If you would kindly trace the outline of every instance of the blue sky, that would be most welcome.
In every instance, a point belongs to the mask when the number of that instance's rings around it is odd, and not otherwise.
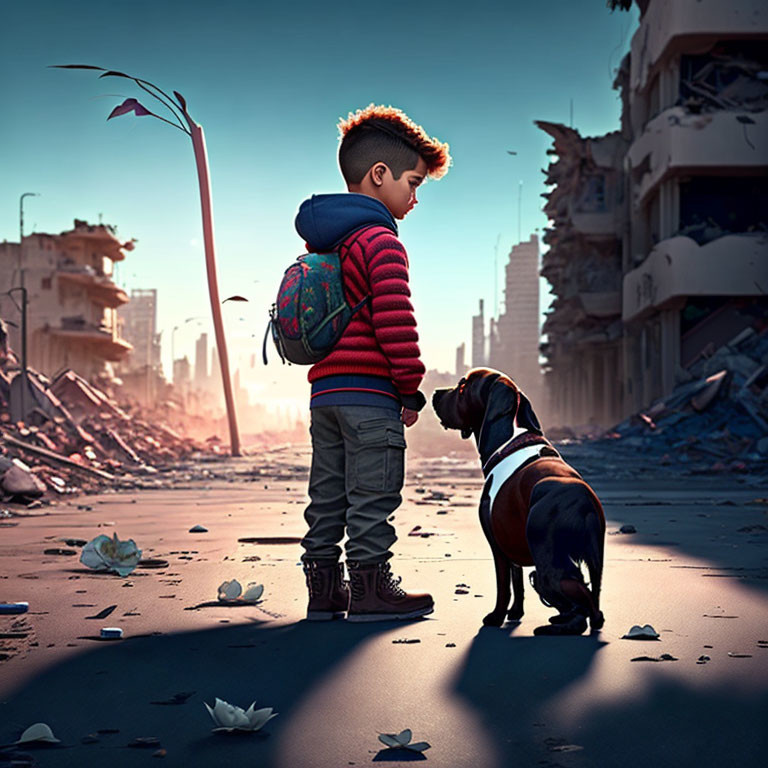
[[[518,191],[522,180],[522,239],[547,225],[541,208],[550,139],[532,124],[537,119],[568,123],[573,100],[573,125],[587,136],[617,129],[621,105],[611,80],[637,25],[637,12],[611,14],[602,0],[552,0],[548,3],[400,1],[370,4],[340,0],[333,3],[172,0],[123,2],[29,0],[23,4],[0,0],[0,91],[4,118],[0,123],[0,239],[18,240],[18,202],[21,192],[41,193],[25,200],[25,231],[57,232],[71,228],[74,218],[117,225],[120,237],[138,239],[137,247],[120,267],[119,281],[126,287],[159,289],[159,324],[165,339],[183,318],[210,315],[205,278],[199,204],[191,142],[184,134],[150,117],[125,116],[106,123],[110,110],[128,96],[143,97],[127,80],[97,78],[93,73],[50,69],[51,64],[88,63],[126,72],[185,95],[191,114],[205,129],[210,160],[221,294],[247,295],[250,303],[224,305],[233,362],[253,391],[301,397],[306,390],[304,370],[271,364],[265,371],[258,358],[268,308],[284,268],[303,249],[292,223],[299,202],[313,193],[345,191],[336,163],[338,118],[371,102],[399,106],[431,134],[450,144],[454,165],[446,177],[423,188],[418,206],[401,225],[400,234],[411,259],[411,283],[426,366],[452,370],[456,345],[468,340],[479,297],[493,308],[494,248],[500,234],[499,273],[517,236]],[[205,325],[188,324],[176,334],[176,352],[192,354],[194,337]]]

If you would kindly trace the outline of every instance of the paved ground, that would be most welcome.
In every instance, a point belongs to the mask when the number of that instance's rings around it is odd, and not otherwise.
[[[603,598],[606,626],[601,632],[574,638],[533,637],[532,631],[551,614],[528,588],[525,615],[520,625],[481,629],[481,618],[493,605],[493,567],[475,515],[481,478],[474,462],[411,460],[404,504],[397,515],[396,569],[409,589],[429,589],[436,598],[436,613],[421,622],[362,625],[302,621],[306,597],[297,544],[240,543],[239,537],[301,537],[306,452],[292,450],[189,469],[190,480],[179,486],[80,498],[0,523],[0,600],[29,600],[31,610],[23,617],[0,617],[0,741],[8,745],[31,723],[46,721],[63,744],[28,750],[40,766],[135,766],[149,763],[159,747],[127,748],[136,737],[158,737],[167,765],[335,768],[379,762],[404,763],[410,754],[383,751],[376,734],[407,729],[433,746],[418,759],[439,768],[530,766],[763,766],[768,710],[768,481],[750,476],[689,476],[670,468],[636,467],[623,459],[574,446],[563,450],[595,486],[609,517]],[[114,531],[137,542],[147,557],[168,559],[167,568],[140,568],[126,578],[87,572],[74,556],[42,554],[51,547],[69,548],[60,538],[89,538]],[[216,697],[246,708],[253,700],[280,713],[260,734],[242,736],[215,735],[203,703]],[[218,584],[231,578],[265,584],[264,599],[256,608],[216,605]],[[620,639],[634,623],[656,627],[661,641],[643,642]],[[122,626],[126,638],[113,643],[95,640],[102,626]],[[448,502],[427,501],[432,490],[452,495]],[[658,662],[631,659],[663,654],[677,658]],[[182,704],[156,704],[193,691]],[[115,610],[105,619],[90,618],[114,604]],[[623,524],[635,525],[636,534],[616,533]],[[209,529],[205,534],[187,533],[198,522]],[[407,535],[418,524],[427,536]]]

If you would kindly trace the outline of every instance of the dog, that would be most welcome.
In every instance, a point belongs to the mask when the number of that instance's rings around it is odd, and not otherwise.
[[[482,620],[485,626],[501,626],[505,619],[519,621],[523,615],[523,566],[536,566],[530,582],[544,604],[560,612],[549,619],[550,624],[535,628],[534,635],[581,635],[590,626],[593,631],[602,628],[605,619],[599,607],[604,551],[605,519],[601,503],[592,489],[546,439],[528,398],[506,374],[488,368],[474,368],[453,387],[435,389],[431,404],[444,428],[460,430],[462,438],[475,437],[486,481],[482,492],[479,511],[481,525],[492,550],[496,573],[497,591],[495,608]],[[591,585],[586,586],[580,564],[586,564]],[[511,606],[510,576],[515,598]]]

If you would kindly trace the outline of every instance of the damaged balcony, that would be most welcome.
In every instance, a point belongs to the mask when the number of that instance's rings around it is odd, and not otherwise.
[[[768,169],[768,111],[748,115],[727,111],[694,115],[679,107],[674,107],[655,117],[628,150],[628,157],[632,167],[635,184],[634,205],[638,207],[646,202],[651,194],[666,178],[694,171],[700,174],[755,174]]]
[[[128,295],[106,276],[100,276],[91,268],[87,267],[81,268],[69,267],[61,269],[58,273],[58,280],[67,284],[80,286],[84,288],[89,299],[94,303],[107,308],[114,309],[130,301]]]
[[[87,323],[82,316],[62,317],[60,327],[49,326],[46,330],[55,339],[81,347],[87,347],[93,352],[95,356],[110,361],[119,361],[132,349],[132,345],[123,339],[115,335],[113,331],[106,326]]]
[[[654,0],[647,8],[641,19],[640,26],[632,39],[630,61],[630,87],[634,90],[644,90],[652,80],[654,75],[673,57],[682,51],[696,49],[705,51],[720,39],[756,39],[765,38],[764,30],[768,13],[764,0],[681,0]]]
[[[691,296],[764,296],[768,287],[768,261],[766,257],[768,233],[748,233],[733,235],[726,235],[701,246],[689,237],[678,236],[659,242],[642,264],[625,275],[623,286],[623,321],[628,322],[644,318],[659,310],[675,304],[676,300]]]

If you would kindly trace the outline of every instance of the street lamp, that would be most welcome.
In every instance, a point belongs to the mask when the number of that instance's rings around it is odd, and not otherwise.
[[[22,194],[19,200],[20,222],[20,244],[19,251],[18,268],[20,275],[20,286],[24,287],[24,275],[22,267],[23,255],[23,231],[24,227],[23,218],[23,206],[24,198],[30,196],[39,196],[39,193],[32,193],[28,192]]]
[[[9,297],[21,315],[21,354],[22,376],[21,401],[21,421],[26,422],[26,395],[29,390],[28,381],[27,354],[27,317],[28,295],[24,285],[12,288],[8,291],[1,294]],[[11,294],[21,291],[22,299],[22,303],[20,308]]]

